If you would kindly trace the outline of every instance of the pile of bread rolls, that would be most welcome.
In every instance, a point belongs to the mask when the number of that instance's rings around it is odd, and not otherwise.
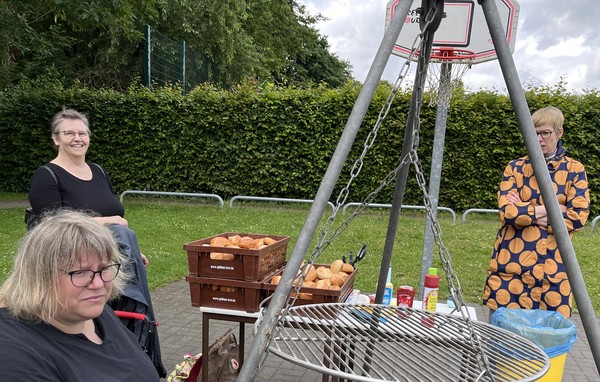
[[[324,265],[315,267],[313,264],[305,268],[305,276],[301,287],[334,290],[340,290],[342,286],[354,271],[354,268],[351,264],[345,263],[341,260],[334,260],[329,267]],[[301,299],[312,300],[313,297],[311,293],[300,292],[298,296]],[[303,274],[302,273],[302,266],[293,284],[296,285],[301,282]],[[277,275],[272,278],[271,283],[276,285],[280,282],[281,276]]]
[[[254,239],[248,236],[233,235],[228,237],[218,236],[211,239],[209,244],[203,244],[207,246],[228,248],[249,249],[257,250],[263,248],[276,242],[276,240],[270,237],[265,237]],[[230,261],[234,259],[234,254],[232,253],[211,252],[210,258],[214,260],[228,260]]]
[[[234,287],[227,286],[211,285],[211,289],[214,291],[217,291],[229,293],[234,293],[236,290],[236,288]]]

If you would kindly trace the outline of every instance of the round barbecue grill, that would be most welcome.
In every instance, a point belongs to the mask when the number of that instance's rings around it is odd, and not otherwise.
[[[545,352],[528,340],[503,329],[463,317],[408,308],[380,305],[320,304],[291,307],[277,326],[269,347],[270,352],[288,361],[318,372],[353,381],[486,381],[491,382],[514,381],[535,381],[546,373],[551,363]]]

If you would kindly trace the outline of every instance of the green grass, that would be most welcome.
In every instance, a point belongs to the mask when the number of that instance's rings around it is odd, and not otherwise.
[[[23,200],[27,200],[27,194],[23,193],[14,193],[4,192],[0,191],[0,201],[6,201]]]
[[[184,243],[225,232],[261,233],[265,234],[291,236],[288,253],[290,254],[301,230],[308,212],[308,207],[302,206],[259,203],[239,203],[230,208],[227,203],[224,208],[213,205],[170,199],[134,197],[125,200],[126,216],[139,238],[141,250],[150,260],[148,274],[151,290],[176,280],[181,280],[188,272],[187,257],[183,247]],[[449,215],[441,213],[439,218],[443,242],[451,254],[451,264],[459,280],[465,302],[480,303],[485,275],[498,225],[498,217],[491,215],[470,215],[466,223],[453,224]],[[375,291],[387,229],[389,210],[369,210],[356,218],[341,235],[335,239],[318,260],[323,263],[328,263],[352,251],[356,254],[362,243],[367,243],[367,255],[359,265],[355,287],[364,291]],[[394,287],[402,284],[418,287],[423,247],[424,213],[404,210],[401,215],[393,253],[392,265]],[[600,233],[590,231],[589,224],[583,231],[575,235],[573,242],[595,311],[600,313],[600,277],[595,270],[596,248],[600,248]],[[17,242],[24,233],[23,207],[0,209],[0,281],[4,279],[10,270]],[[448,296],[446,280],[443,276],[440,288],[440,298],[444,300]],[[340,213],[336,220],[335,228],[350,215],[349,211],[345,216]],[[434,266],[441,268],[436,246],[434,252]],[[18,199],[0,193],[0,200]],[[326,218],[331,210],[325,210]]]

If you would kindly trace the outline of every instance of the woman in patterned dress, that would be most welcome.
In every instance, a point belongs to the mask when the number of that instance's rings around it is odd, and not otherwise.
[[[530,158],[526,156],[510,162],[505,169],[498,193],[498,202],[502,224],[498,232],[493,251],[484,290],[483,303],[491,309],[490,317],[498,307],[555,310],[569,318],[572,311],[572,293],[565,268],[552,229],[548,223],[548,215],[534,173]],[[561,111],[555,107],[546,107],[533,113],[532,118],[547,166],[566,225],[570,235],[584,226],[588,217],[590,203],[587,177],[583,164],[567,156],[562,144],[563,126],[564,117]]]

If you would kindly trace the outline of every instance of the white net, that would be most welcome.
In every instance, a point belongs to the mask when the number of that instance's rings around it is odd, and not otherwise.
[[[460,84],[460,81],[472,64],[474,53],[469,51],[452,49],[453,48],[437,48],[432,51],[430,61],[427,72],[427,82],[430,93],[430,106],[441,106],[448,108],[455,88]]]

